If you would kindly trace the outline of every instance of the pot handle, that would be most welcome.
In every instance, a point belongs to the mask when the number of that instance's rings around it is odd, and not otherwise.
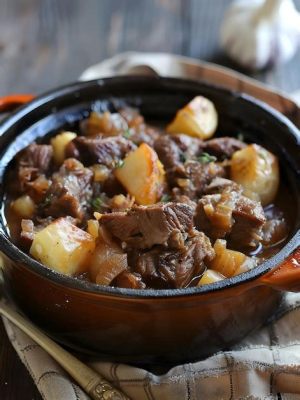
[[[0,98],[0,113],[3,113],[7,112],[12,111],[18,107],[32,100],[35,96],[31,94],[13,94],[1,97]]]
[[[277,267],[266,274],[260,277],[256,282],[262,285],[270,286],[275,289],[296,292],[300,292],[300,247],[292,252],[290,256],[285,260]]]

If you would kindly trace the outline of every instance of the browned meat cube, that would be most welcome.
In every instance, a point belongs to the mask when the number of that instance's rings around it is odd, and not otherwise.
[[[86,210],[89,208],[92,196],[92,182],[93,174],[91,170],[85,167],[78,161],[74,159],[67,159],[63,164],[57,173],[53,174],[52,183],[46,195],[46,204],[44,207],[44,214],[56,217],[72,216],[80,221],[84,218]]]
[[[21,191],[25,189],[27,183],[32,181],[42,174],[47,173],[50,167],[52,159],[53,151],[52,146],[48,145],[32,143],[32,144],[22,151],[18,157],[17,162],[17,168],[20,187]]]
[[[223,238],[228,238],[230,244],[234,245],[235,248],[241,248],[251,246],[256,246],[261,239],[261,230],[266,220],[261,204],[242,195],[238,192],[224,192],[221,194],[207,195],[202,197],[197,206],[195,217],[195,222],[197,229],[203,231],[209,236],[214,239]]]
[[[245,143],[239,140],[232,137],[220,137],[222,138],[217,138],[209,140],[205,142],[204,143],[204,150],[220,159],[227,158],[231,158],[231,157],[235,151],[240,150],[245,147],[247,147]]]
[[[180,203],[169,203],[163,204],[159,203],[152,206],[135,206],[127,212],[112,213],[103,215],[100,222],[111,234],[132,247],[143,249],[152,247],[157,244],[167,244],[169,239],[174,247],[180,247],[182,242],[182,236],[192,228],[193,220],[193,208],[188,205]],[[176,239],[174,235],[175,231],[178,234]]]
[[[133,142],[130,141],[121,136],[109,137],[102,138],[101,136],[89,137],[79,136],[67,145],[66,150],[66,155],[69,157],[73,157],[78,159],[86,165],[91,165],[96,163],[104,165],[110,168],[114,168],[118,162],[123,159],[126,155],[128,153],[136,148]]]
[[[151,250],[133,257],[134,268],[142,277],[144,281],[149,287],[172,288],[179,288],[186,287],[194,277],[200,276],[205,270],[204,260],[211,260],[214,256],[214,252],[209,239],[203,232],[194,231],[193,236],[186,241],[183,248],[174,250],[165,248],[162,246],[157,246]]]

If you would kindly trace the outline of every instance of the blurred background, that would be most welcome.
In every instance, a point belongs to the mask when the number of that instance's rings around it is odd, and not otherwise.
[[[245,72],[226,57],[220,47],[219,36],[220,25],[225,11],[231,2],[230,0],[0,0],[0,95],[16,92],[30,92],[36,94],[61,84],[76,80],[83,70],[89,66],[117,53],[129,50],[167,52],[189,56],[215,62]],[[300,88],[300,52],[298,51],[292,60],[271,70],[247,73],[267,83],[289,92]],[[300,0],[296,0],[295,4],[300,10]]]

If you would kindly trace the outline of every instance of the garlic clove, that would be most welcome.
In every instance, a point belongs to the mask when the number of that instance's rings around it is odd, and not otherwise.
[[[259,69],[274,65],[288,60],[295,54],[300,42],[300,15],[297,11],[292,0],[236,0],[229,8],[225,16],[221,29],[221,45],[229,56],[243,66],[248,68]]]

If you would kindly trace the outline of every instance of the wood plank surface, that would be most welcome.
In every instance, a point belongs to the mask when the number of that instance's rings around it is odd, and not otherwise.
[[[59,85],[74,81],[85,68],[119,52],[132,50],[139,51],[161,51],[185,55],[215,62],[238,69],[235,65],[223,55],[219,45],[219,27],[226,8],[231,0],[0,0],[0,96],[10,93],[22,92],[37,94]],[[41,399],[28,373],[15,354],[6,336],[2,324],[0,324],[0,400]],[[252,74],[256,78],[289,92],[300,88],[300,51],[290,62],[273,70]],[[300,10],[300,0],[295,2]]]

